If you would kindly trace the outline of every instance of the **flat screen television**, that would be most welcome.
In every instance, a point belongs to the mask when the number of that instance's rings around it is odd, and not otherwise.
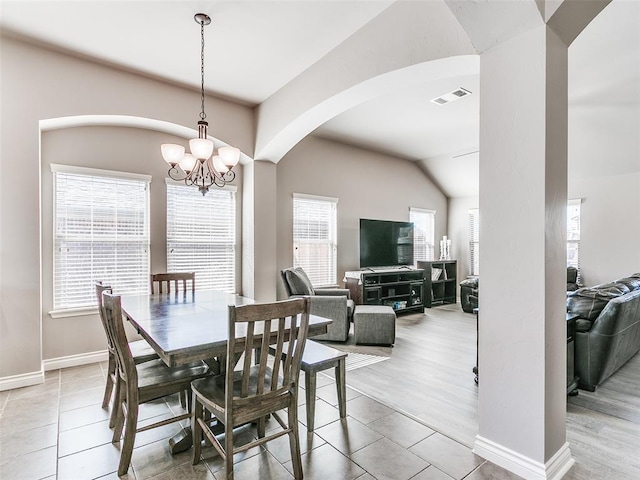
[[[364,219],[360,219],[360,268],[413,265],[413,243],[414,223],[408,222]]]

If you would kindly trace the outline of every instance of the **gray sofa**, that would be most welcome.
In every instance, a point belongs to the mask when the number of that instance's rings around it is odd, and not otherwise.
[[[567,312],[579,315],[575,327],[575,372],[579,379],[579,388],[593,391],[637,353],[640,349],[640,272],[627,277],[619,279],[614,282],[576,290],[567,294]]]
[[[309,294],[311,302],[311,313],[320,316],[334,320],[329,326],[327,333],[319,336],[314,336],[312,340],[346,341],[349,334],[350,324],[355,306],[354,301],[350,299],[350,293],[348,289],[332,288],[314,288],[304,270],[299,267],[283,269],[280,273],[283,284],[288,297],[294,297]]]

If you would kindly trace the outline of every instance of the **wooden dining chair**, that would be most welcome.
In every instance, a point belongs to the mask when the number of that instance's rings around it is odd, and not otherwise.
[[[119,296],[103,292],[103,310],[108,330],[115,348],[117,359],[117,379],[118,405],[112,443],[119,442],[124,431],[123,439],[121,444],[118,476],[126,474],[130,464],[136,433],[189,418],[191,414],[185,413],[157,422],[146,425],[138,429],[137,425],[139,405],[188,389],[192,381],[209,375],[208,367],[202,362],[169,368],[160,359],[139,364],[135,364],[125,333],[122,315],[121,300]]]
[[[102,405],[103,410],[108,408],[114,388],[117,384],[116,377],[116,363],[117,359],[115,349],[107,329],[106,320],[103,313],[102,294],[104,292],[112,293],[112,288],[101,281],[96,281],[95,285],[98,305],[100,318],[107,338],[108,364],[107,369],[107,376],[104,395]],[[138,364],[159,358],[157,354],[149,344],[144,340],[129,342],[129,347],[131,351],[134,363]],[[109,425],[112,429],[116,420],[115,409],[113,408]],[[119,392],[115,392],[116,399]]]
[[[194,447],[193,460],[194,465],[200,461],[201,445],[203,432],[225,461],[226,479],[233,479],[233,458],[235,453],[244,451],[284,435],[288,435],[295,479],[303,478],[298,431],[297,398],[299,376],[302,356],[308,332],[310,301],[307,297],[278,302],[237,306],[229,306],[229,338],[227,349],[225,375],[192,381],[193,405],[192,430]],[[235,448],[233,428],[252,421],[258,421],[258,439]],[[210,427],[209,413],[213,415],[224,427],[224,445],[215,436]],[[282,428],[266,436],[264,430],[264,418],[271,413]],[[252,365],[252,351],[255,347],[260,349],[260,358]],[[287,408],[287,421],[283,420],[277,412]],[[234,371],[237,358],[243,359],[241,369]],[[275,349],[276,354],[269,363],[269,346]],[[283,351],[284,345],[289,339],[287,351]]]
[[[160,293],[171,293],[173,284],[173,290],[176,294],[180,290],[180,286],[182,286],[182,291],[187,292],[187,282],[191,281],[191,289],[192,293],[195,292],[195,272],[172,272],[170,273],[163,273],[151,274],[151,294]]]

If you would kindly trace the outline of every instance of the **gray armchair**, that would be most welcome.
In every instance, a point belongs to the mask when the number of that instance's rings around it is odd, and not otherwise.
[[[329,325],[327,334],[312,337],[316,340],[347,341],[351,321],[355,306],[348,289],[330,288],[320,288],[314,289],[307,275],[301,267],[281,269],[281,278],[288,298],[305,295],[309,295],[311,300],[311,314],[333,319],[333,323]]]

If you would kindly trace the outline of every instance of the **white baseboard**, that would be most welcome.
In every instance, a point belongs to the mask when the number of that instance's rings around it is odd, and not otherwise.
[[[106,349],[101,351],[93,352],[49,359],[43,361],[43,370],[47,371],[77,366],[89,364],[106,361],[108,360],[108,353]]]
[[[40,369],[40,371],[0,378],[0,391],[15,389],[44,383],[44,371]]]
[[[560,480],[576,461],[572,458],[568,442],[564,444],[553,457],[544,464],[534,460],[478,435],[475,442],[473,452],[482,457],[528,480]]]
[[[108,353],[106,349],[102,351],[92,352],[81,354],[44,360],[41,371],[0,378],[0,391],[8,390],[45,383],[44,382],[44,372],[59,369],[101,362],[108,360]]]

